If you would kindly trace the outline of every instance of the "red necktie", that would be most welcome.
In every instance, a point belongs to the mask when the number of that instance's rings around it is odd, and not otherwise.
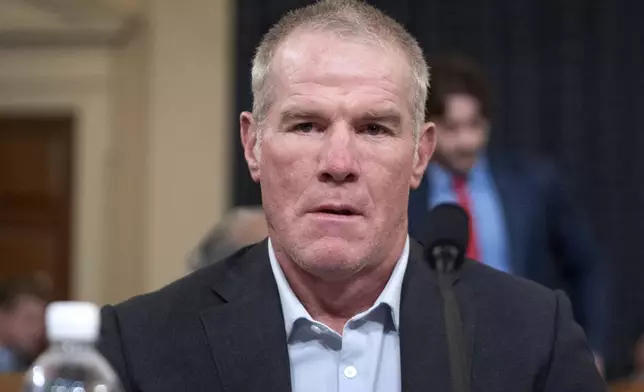
[[[466,182],[466,178],[462,176],[454,176],[453,182],[454,190],[456,194],[458,203],[465,211],[469,217],[469,240],[466,255],[466,257],[479,261],[481,261],[478,247],[477,238],[471,207],[471,203]]]

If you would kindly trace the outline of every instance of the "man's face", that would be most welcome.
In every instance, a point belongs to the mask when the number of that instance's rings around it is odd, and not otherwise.
[[[416,152],[410,103],[410,68],[399,53],[320,32],[302,32],[293,35],[282,44],[274,57],[270,79],[273,97],[262,134],[260,149],[256,152],[256,124],[249,112],[241,115],[242,136],[246,156],[253,179],[260,182],[269,231],[277,252],[282,252],[307,272],[327,280],[346,279],[366,267],[374,267],[388,258],[398,257],[406,239],[408,197],[410,189],[418,186],[434,146],[433,123],[424,124],[418,146],[418,159],[413,159]]]
[[[14,304],[8,310],[1,310],[2,314],[4,337],[12,348],[18,350],[24,355],[35,355],[42,346],[44,339],[44,326],[45,302],[39,298],[28,295],[21,295],[16,299]]]
[[[444,116],[436,120],[437,143],[436,152],[436,160],[449,169],[458,173],[467,173],[473,166],[479,153],[486,147],[488,140],[488,122],[482,115],[480,111],[480,104],[475,97],[465,94],[453,94],[448,96],[445,102],[445,112]]]
[[[640,375],[644,375],[644,333],[636,343],[634,357],[634,364],[636,373]]]

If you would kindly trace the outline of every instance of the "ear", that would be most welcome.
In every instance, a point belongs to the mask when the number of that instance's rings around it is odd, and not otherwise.
[[[253,181],[259,182],[260,178],[259,152],[258,135],[258,129],[257,124],[250,112],[242,112],[240,115],[240,129],[241,141],[243,146],[245,158]]]
[[[416,158],[414,162],[410,184],[410,189],[416,189],[420,184],[430,159],[434,152],[436,144],[436,137],[435,124],[432,122],[428,122],[423,125],[418,142],[416,154]]]

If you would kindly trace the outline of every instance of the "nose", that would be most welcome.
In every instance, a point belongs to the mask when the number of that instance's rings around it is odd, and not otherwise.
[[[324,139],[324,143],[320,157],[318,171],[318,177],[320,181],[338,183],[355,182],[358,177],[359,170],[353,130],[347,125],[336,125],[328,129]]]
[[[470,127],[462,127],[455,136],[455,140],[456,144],[463,150],[477,150],[481,142],[482,136],[482,132],[476,128]]]

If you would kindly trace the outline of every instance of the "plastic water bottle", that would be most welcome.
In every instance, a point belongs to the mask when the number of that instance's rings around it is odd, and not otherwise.
[[[47,334],[50,346],[34,363],[26,375],[23,392],[122,392],[123,390],[116,374],[104,357],[95,349],[100,327],[100,310],[96,305],[84,302],[55,302],[48,306],[46,314],[46,322]]]

